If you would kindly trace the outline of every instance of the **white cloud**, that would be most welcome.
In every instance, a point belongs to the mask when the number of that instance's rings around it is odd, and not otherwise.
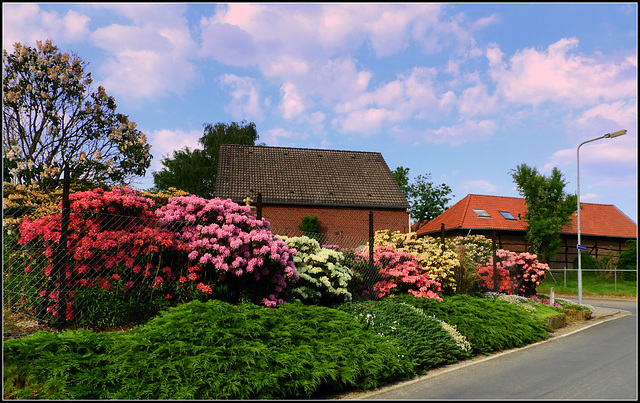
[[[494,194],[497,190],[496,186],[490,182],[485,180],[465,180],[460,183],[459,188],[465,193],[473,193],[490,194]]]
[[[429,130],[425,136],[426,140],[435,143],[444,143],[453,146],[457,146],[469,142],[485,140],[494,134],[497,128],[497,124],[491,120],[483,120],[479,121],[471,120],[467,120],[460,124],[452,126],[443,126],[437,129]]]
[[[54,11],[48,12],[43,10],[36,4],[3,4],[3,50],[12,51],[15,41],[32,47],[36,46],[36,41],[44,41],[50,38],[55,45],[61,41],[80,41],[84,40],[89,31],[88,26],[90,18],[70,9],[64,16]],[[67,52],[66,48],[60,50]]]
[[[100,83],[110,92],[130,100],[149,99],[166,96],[170,94],[181,96],[190,88],[202,79],[194,64],[190,61],[194,56],[196,47],[190,33],[188,23],[183,14],[186,9],[186,5],[174,4],[165,5],[149,4],[125,4],[97,4],[93,6],[100,12],[113,12],[118,16],[121,23],[114,23],[97,28],[89,37],[91,42],[102,49],[107,55],[106,62],[98,68],[103,78]]]
[[[158,171],[162,168],[161,159],[166,156],[171,158],[174,150],[180,150],[188,146],[190,150],[202,148],[198,141],[203,134],[202,131],[193,130],[187,132],[179,129],[175,130],[164,129],[153,131],[147,133],[148,139],[148,143],[152,145],[151,151],[154,156],[149,172]]]
[[[288,120],[300,116],[304,112],[306,108],[303,100],[297,89],[294,84],[290,83],[284,83],[281,88],[281,92],[283,93],[281,106],[282,112],[283,117]]]
[[[506,62],[502,61],[503,54],[496,45],[491,45],[486,53],[490,66],[490,73],[496,84],[498,93],[507,101],[515,104],[536,106],[548,101],[575,107],[583,107],[602,100],[608,101],[635,96],[637,88],[636,83],[636,61],[629,57],[622,58],[588,57],[572,53],[578,46],[578,40],[574,38],[564,38],[552,44],[544,51],[528,48],[518,51]]]
[[[224,88],[230,88],[229,94],[231,98],[230,104],[226,108],[227,112],[237,119],[250,119],[261,120],[265,114],[261,102],[259,85],[256,79],[249,77],[241,77],[231,74],[225,74],[220,77],[219,81]]]

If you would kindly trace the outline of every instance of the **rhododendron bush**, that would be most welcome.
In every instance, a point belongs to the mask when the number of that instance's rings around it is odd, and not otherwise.
[[[351,269],[343,264],[345,259],[343,253],[328,247],[321,247],[316,240],[306,236],[294,237],[281,236],[288,247],[297,251],[294,261],[299,277],[299,279],[291,283],[287,293],[293,298],[307,304],[316,304],[328,306],[338,303],[352,301],[352,295],[348,288],[353,275]]]
[[[176,238],[184,244],[188,252],[187,277],[180,277],[179,282],[197,282],[202,284],[198,290],[205,293],[213,292],[208,285],[221,286],[226,289],[233,300],[247,299],[255,300],[255,293],[267,294],[261,299],[266,306],[273,306],[284,301],[279,296],[287,286],[287,279],[297,279],[298,275],[293,260],[295,249],[289,249],[283,241],[266,229],[269,225],[268,221],[249,216],[251,208],[236,204],[230,200],[206,199],[194,196],[170,197],[168,204],[155,211],[161,225],[175,227]]]
[[[480,277],[480,285],[486,291],[490,291],[527,296],[531,296],[536,294],[536,287],[541,283],[549,269],[547,264],[541,263],[537,260],[537,255],[525,252],[519,253],[506,250],[497,250],[496,255],[497,259],[496,266],[498,281],[497,287],[494,287],[493,258],[489,261],[487,265],[479,268],[477,272]]]
[[[428,273],[423,270],[414,255],[406,252],[397,251],[391,246],[376,246],[373,253],[374,266],[379,267],[379,272],[381,280],[376,282],[373,287],[374,294],[374,298],[379,299],[386,296],[393,296],[397,294],[405,293],[409,293],[417,297],[441,299],[441,284]],[[368,261],[368,250],[362,250],[357,253]]]
[[[286,280],[297,277],[293,259],[294,252],[267,230],[268,222],[248,217],[249,208],[218,199],[209,200],[183,196],[170,198],[167,204],[154,212],[154,201],[128,188],[116,188],[110,191],[98,189],[70,194],[70,207],[67,246],[64,260],[57,256],[60,244],[62,213],[52,214],[33,220],[25,216],[21,223],[18,243],[34,254],[34,258],[41,253],[46,257],[44,267],[28,266],[24,268],[25,275],[42,276],[41,289],[37,290],[42,306],[51,317],[60,316],[60,307],[66,307],[65,317],[69,321],[82,314],[82,308],[73,303],[84,290],[98,291],[126,299],[135,299],[141,301],[158,300],[170,303],[192,299],[208,299],[218,290],[224,289],[228,298],[242,298],[261,301],[270,307],[281,301],[278,296],[286,286]]]
[[[453,293],[456,289],[454,273],[454,268],[459,265],[456,252],[450,248],[442,249],[439,241],[430,237],[418,237],[415,232],[405,234],[398,231],[386,230],[381,231],[376,231],[374,241],[374,246],[387,245],[392,246],[397,252],[405,252],[413,255],[424,271],[431,275],[431,277],[441,283],[444,293],[448,295]]]

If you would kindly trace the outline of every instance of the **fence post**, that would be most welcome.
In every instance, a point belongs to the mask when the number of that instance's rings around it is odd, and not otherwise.
[[[255,217],[259,220],[263,219],[262,218],[262,196],[261,192],[258,192],[257,197],[256,207],[257,217]]]
[[[493,264],[493,276],[494,292],[498,292],[498,281],[497,264],[496,239],[497,235],[496,231],[492,231],[491,233],[492,243],[492,252],[493,256],[492,260]]]
[[[373,212],[369,210],[369,262],[372,269],[373,269],[374,244],[373,216]]]
[[[56,327],[59,331],[63,329],[66,321],[67,300],[67,285],[66,276],[68,261],[67,245],[68,231],[68,227],[70,219],[70,202],[69,198],[70,184],[70,177],[68,163],[65,163],[63,185],[62,208],[61,234],[54,261],[54,266],[58,279],[58,309],[57,314]]]

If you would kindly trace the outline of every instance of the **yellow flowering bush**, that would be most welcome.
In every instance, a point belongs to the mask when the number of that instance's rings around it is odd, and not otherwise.
[[[451,248],[445,247],[443,252],[439,241],[429,236],[419,238],[415,232],[407,233],[402,233],[398,231],[386,230],[376,231],[374,238],[374,246],[380,246],[392,245],[397,251],[410,253],[415,256],[422,268],[429,273],[432,279],[436,280],[442,284],[442,289],[445,294],[452,294],[456,289],[456,284],[454,274],[454,268],[459,265],[456,253]]]

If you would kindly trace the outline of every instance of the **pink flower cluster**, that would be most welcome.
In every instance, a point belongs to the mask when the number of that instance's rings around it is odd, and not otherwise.
[[[168,204],[155,211],[162,225],[170,227],[178,224],[180,228],[176,233],[178,238],[189,252],[187,256],[190,262],[206,273],[214,272],[221,282],[229,275],[239,277],[247,276],[257,281],[264,277],[271,277],[272,292],[262,301],[270,306],[283,302],[278,296],[287,286],[286,279],[299,279],[293,260],[295,249],[289,249],[284,242],[266,229],[270,223],[251,216],[249,207],[239,205],[229,200],[215,199],[206,199],[194,196],[182,196],[170,198]],[[197,275],[188,277],[192,282],[198,279],[199,275]]]
[[[441,300],[441,283],[432,279],[428,273],[421,267],[414,255],[409,253],[396,251],[393,246],[388,245],[386,246],[376,246],[374,250],[374,264],[380,268],[379,272],[383,280],[376,282],[373,288],[375,294],[375,298],[381,298],[388,295],[392,298],[395,293],[407,292],[417,297],[431,298]],[[364,250],[357,252],[368,262],[368,251]]]
[[[488,290],[510,294],[516,294],[528,296],[535,295],[537,286],[541,283],[549,269],[547,264],[541,263],[537,260],[537,255],[525,252],[519,253],[506,250],[498,250],[496,253],[497,259],[496,266],[498,274],[498,286],[496,290],[493,283],[493,259],[484,267],[479,267],[477,274],[480,275],[480,282],[481,286]]]

